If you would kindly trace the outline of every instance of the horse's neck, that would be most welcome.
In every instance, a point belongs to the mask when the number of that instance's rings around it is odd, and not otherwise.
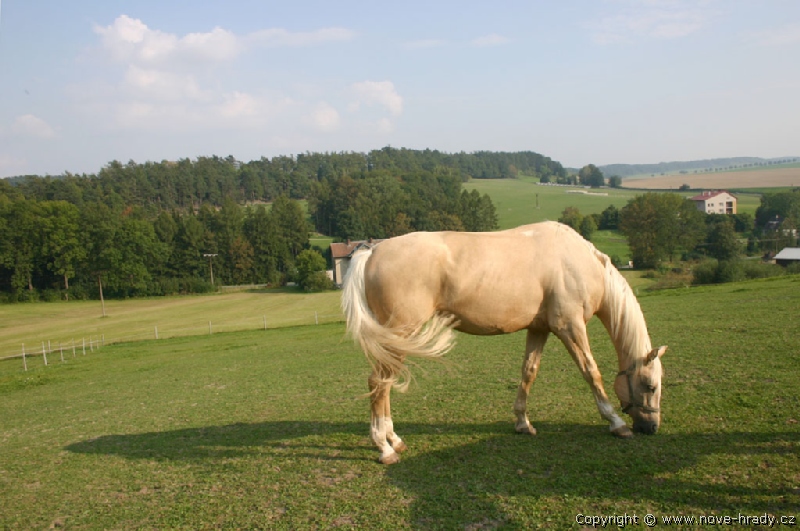
[[[604,299],[604,306],[601,319],[608,331],[617,352],[620,370],[625,370],[634,362],[647,355],[651,348],[650,340],[643,314],[636,298],[627,282],[615,268],[606,269],[606,291]]]

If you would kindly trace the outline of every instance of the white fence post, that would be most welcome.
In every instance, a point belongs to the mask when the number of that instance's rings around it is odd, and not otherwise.
[[[264,330],[267,330],[267,322],[266,315],[264,315],[263,318],[264,326]]]
[[[82,353],[85,357],[86,351],[86,343],[85,338],[86,337],[82,338]]]
[[[44,342],[42,342],[42,350],[44,362],[44,365],[47,366],[48,364],[46,355],[46,351]]]
[[[22,354],[24,369],[27,373],[27,365],[26,358],[25,347],[23,343],[22,345]]]
[[[75,341],[73,337],[72,342],[72,348],[73,358],[77,357],[76,356],[76,352]]]
[[[319,312],[315,311],[315,325],[318,325],[319,324],[318,317],[318,313]]]
[[[59,346],[61,362],[63,363],[64,361],[63,350],[63,346],[62,348],[60,341],[58,344]]]
[[[208,322],[209,330],[209,335],[213,334],[212,333],[212,325],[211,321]]]
[[[159,338],[158,334],[158,330],[157,325],[154,327],[155,333],[155,339],[158,340]]]

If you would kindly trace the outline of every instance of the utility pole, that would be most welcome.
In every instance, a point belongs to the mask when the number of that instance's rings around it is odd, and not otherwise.
[[[213,269],[212,262],[213,257],[219,256],[218,255],[218,253],[213,254],[211,253],[204,253],[203,256],[208,258],[209,261],[210,279],[212,286],[214,285]]]

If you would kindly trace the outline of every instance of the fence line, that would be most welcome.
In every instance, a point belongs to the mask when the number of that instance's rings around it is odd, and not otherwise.
[[[343,316],[339,314],[320,314],[316,310],[312,315],[291,319],[281,319],[279,325],[269,328],[267,316],[263,315],[263,320],[258,320],[258,325],[254,327],[243,327],[242,322],[237,320],[235,324],[215,322],[211,320],[207,321],[207,326],[200,326],[176,328],[165,329],[162,325],[160,333],[158,324],[154,325],[153,331],[121,336],[108,339],[108,344],[196,336],[227,332],[246,331],[256,329],[266,330],[283,328],[299,324],[316,325],[343,321]],[[35,357],[41,357],[45,366],[49,365],[47,355],[59,354],[61,363],[65,363],[64,348],[61,341],[56,342],[57,347],[53,349],[51,340],[41,341],[41,351],[26,350],[25,343],[21,343],[21,352],[0,357],[0,361],[22,359],[24,372],[28,370],[28,361]],[[87,345],[91,354],[107,344],[105,334],[89,335],[88,346],[86,337],[81,338],[82,355],[86,356]],[[75,359],[77,348],[75,338],[70,341],[70,346]]]

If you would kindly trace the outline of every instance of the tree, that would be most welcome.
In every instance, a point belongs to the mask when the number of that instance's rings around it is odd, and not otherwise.
[[[581,221],[579,229],[580,234],[587,240],[591,240],[592,236],[597,229],[597,223],[592,215],[586,215]]]
[[[612,188],[620,188],[622,184],[622,180],[620,176],[616,175],[613,175],[609,177],[608,182],[608,186]]]
[[[86,258],[86,250],[81,244],[79,238],[79,224],[80,214],[77,207],[64,201],[49,201],[42,204],[43,210],[42,228],[44,233],[43,238],[43,250],[46,257],[48,269],[63,278],[64,288],[67,292],[66,297],[69,301],[69,279],[75,277],[79,263]]]
[[[558,219],[559,222],[567,225],[580,233],[581,224],[583,220],[584,216],[580,213],[579,209],[575,207],[569,206],[563,210],[561,215]]]
[[[726,261],[738,258],[741,251],[741,246],[736,235],[733,222],[727,218],[722,218],[711,225],[707,239],[709,255],[720,261]]]
[[[693,249],[705,236],[705,227],[702,213],[697,210],[693,202],[677,194],[669,193],[648,193],[634,197],[620,212],[619,228],[627,238],[634,263],[637,267],[656,267],[659,263],[672,257],[678,248]]]
[[[603,186],[605,181],[601,170],[593,164],[588,164],[579,171],[578,177],[581,184],[595,188]]]
[[[323,256],[317,250],[304,250],[298,254],[296,263],[298,278],[298,283],[305,291],[317,291],[325,289],[330,289],[334,286],[332,282],[327,276],[326,271],[326,262]]]
[[[609,205],[600,215],[600,219],[597,227],[601,230],[617,230],[619,223],[619,210],[613,205]]]

